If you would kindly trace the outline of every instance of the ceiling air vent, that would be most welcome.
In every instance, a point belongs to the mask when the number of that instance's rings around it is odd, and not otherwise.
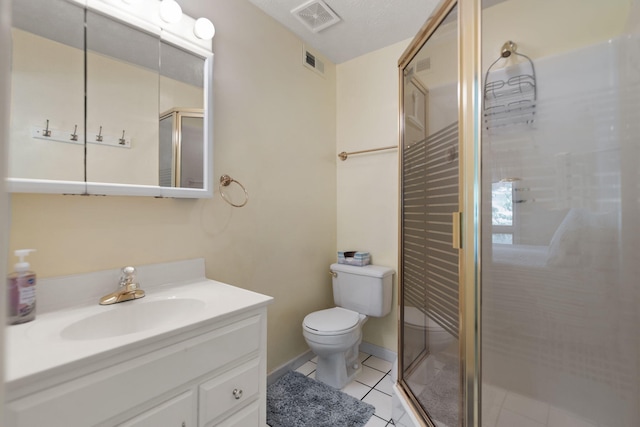
[[[340,18],[328,5],[321,0],[312,0],[292,10],[291,13],[297,18],[310,30],[315,33],[339,22]]]

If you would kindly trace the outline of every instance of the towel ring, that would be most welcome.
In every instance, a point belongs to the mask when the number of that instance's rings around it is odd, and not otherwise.
[[[249,199],[248,193],[244,186],[239,182],[229,176],[225,174],[220,177],[219,185],[219,189],[221,197],[229,204],[234,207],[242,207],[246,205]],[[245,199],[243,203],[239,204],[234,204],[228,197],[224,192],[222,187],[226,187],[235,182],[244,191],[245,195]]]

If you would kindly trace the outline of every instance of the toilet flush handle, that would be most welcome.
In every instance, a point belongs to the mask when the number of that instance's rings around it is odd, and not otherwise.
[[[338,273],[331,270],[330,269],[330,274],[333,278],[337,278],[338,277]]]

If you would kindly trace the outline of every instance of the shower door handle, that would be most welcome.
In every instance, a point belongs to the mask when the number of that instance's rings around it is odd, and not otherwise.
[[[452,247],[455,249],[462,249],[461,232],[461,222],[462,212],[452,212]]]

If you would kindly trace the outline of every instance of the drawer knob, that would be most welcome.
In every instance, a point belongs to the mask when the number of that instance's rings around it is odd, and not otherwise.
[[[242,389],[234,389],[233,391],[233,395],[235,398],[237,400],[241,398],[243,393]]]

